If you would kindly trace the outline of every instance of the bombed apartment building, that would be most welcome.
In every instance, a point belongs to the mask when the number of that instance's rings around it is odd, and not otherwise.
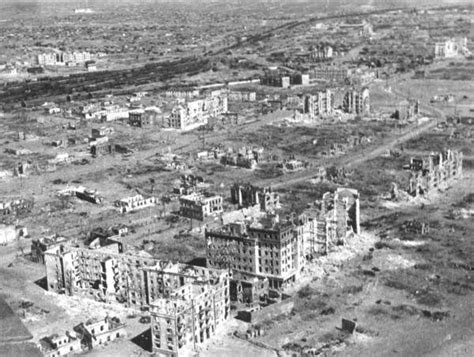
[[[422,158],[411,158],[410,163],[407,168],[410,170],[410,175],[408,189],[408,193],[413,196],[421,196],[427,194],[431,191],[438,189],[444,189],[452,185],[454,180],[462,177],[463,159],[463,152],[447,150],[439,153],[431,153],[428,157]]]
[[[0,220],[6,218],[10,218],[29,213],[33,209],[34,201],[30,199],[16,198],[8,198],[6,199],[0,199]]]
[[[333,112],[334,95],[331,90],[327,89],[326,91],[319,91],[314,94],[304,96],[304,106],[303,113],[309,115],[311,119],[316,118],[323,116],[331,115]]]
[[[207,266],[215,268],[228,269],[250,280],[254,278],[268,279],[270,287],[280,289],[290,282],[296,281],[306,261],[306,254],[310,253],[315,235],[314,221],[304,215],[283,222],[279,222],[279,216],[269,215],[257,221],[247,222],[241,221],[230,223],[218,229],[212,230],[206,230],[205,234],[207,242]]]
[[[343,99],[342,109],[347,113],[359,115],[365,115],[369,114],[370,110],[370,93],[368,88],[361,89],[352,89],[346,92]]]
[[[215,216],[223,213],[223,197],[216,195],[208,195],[201,193],[194,192],[188,195],[181,196],[179,200],[180,204],[180,215],[187,218],[203,221],[208,217]]]
[[[320,206],[316,212],[307,212],[300,215],[292,215],[280,223],[279,215],[267,215],[263,218],[231,222],[217,229],[207,229],[205,235],[207,242],[207,263],[209,267],[225,269],[232,269],[233,276],[252,284],[253,278],[268,279],[270,288],[280,289],[288,283],[296,280],[304,267],[308,258],[312,258],[319,254],[326,254],[331,247],[338,244],[343,244],[351,233],[360,234],[359,209],[359,193],[354,189],[338,188],[333,194],[329,192],[324,195]]]
[[[215,270],[156,260],[146,253],[137,254],[119,253],[120,243],[114,243],[95,249],[85,249],[61,245],[48,250],[44,254],[48,290],[73,296],[80,296],[101,302],[114,303],[119,303],[132,308],[138,308],[149,305],[158,298],[172,296],[175,290],[181,288],[192,280],[205,279],[210,276],[217,277],[227,273]]]
[[[147,107],[149,108],[133,110],[129,112],[128,122],[130,126],[139,127],[141,128],[150,127],[159,123],[161,123],[161,110],[156,107]]]
[[[280,207],[279,195],[275,192],[269,187],[260,188],[252,185],[248,183],[246,184],[239,184],[235,183],[231,188],[231,200],[233,204],[237,204],[241,208],[245,208],[253,206],[258,205],[262,211],[274,210]]]
[[[191,130],[208,123],[209,118],[216,117],[225,113],[228,111],[228,100],[226,95],[222,94],[212,95],[204,98],[191,100],[173,107],[167,119],[164,121],[163,126],[167,128],[172,128],[182,130]]]
[[[157,273],[150,274],[149,284],[150,290],[160,291],[164,286],[171,292],[164,297],[163,294],[151,303],[150,313],[151,317],[152,351],[159,356],[176,356],[187,355],[198,345],[213,337],[221,324],[230,317],[230,306],[229,283],[230,274],[226,271],[194,267],[188,269],[182,265],[180,266],[174,265],[175,276],[171,271],[167,271],[167,280],[163,279],[164,275]]]

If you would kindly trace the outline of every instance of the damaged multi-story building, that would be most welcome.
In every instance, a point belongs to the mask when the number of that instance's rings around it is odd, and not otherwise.
[[[230,316],[229,280],[230,276],[228,271],[160,261],[146,255],[119,254],[114,244],[100,249],[85,249],[60,246],[45,253],[46,270],[48,290],[91,298],[103,302],[120,303],[133,308],[150,307],[151,317],[152,348],[155,353],[168,356],[176,356],[184,349],[193,349],[195,345],[212,337],[220,324]],[[100,330],[94,331],[96,324],[87,324],[77,331],[91,336],[90,343],[92,347],[98,344],[97,338],[103,334]],[[107,335],[103,335],[106,343]]]
[[[330,66],[326,66],[324,67],[319,67],[312,70],[311,76],[314,80],[332,82],[341,83],[345,83],[349,79],[350,75],[350,71],[346,68]]]
[[[398,105],[393,117],[403,122],[410,119],[419,114],[420,104],[419,100],[410,99],[406,99],[406,100],[401,101]]]
[[[158,298],[171,296],[175,290],[183,286],[186,280],[197,280],[211,276],[219,277],[228,273],[216,270],[160,261],[143,252],[134,254],[130,253],[120,253],[119,243],[104,246],[97,249],[85,249],[62,245],[52,248],[44,253],[48,291],[89,298],[100,302],[119,303],[129,307],[136,308],[149,305]]]
[[[273,214],[257,219],[253,218],[249,221],[238,221],[229,223],[217,229],[206,229],[205,234],[207,242],[207,265],[214,268],[229,269],[233,272],[233,284],[241,284],[244,280],[248,286],[253,284],[254,278],[263,279],[268,279],[270,288],[280,289],[290,282],[296,281],[306,264],[307,259],[319,254],[326,254],[331,246],[343,243],[351,233],[360,234],[359,211],[359,193],[354,189],[338,188],[334,193],[327,192],[323,197],[320,208],[315,212],[309,212],[298,215],[290,215],[285,221],[280,221],[279,216]]]
[[[431,191],[438,189],[443,189],[449,187],[455,179],[462,177],[463,161],[463,152],[447,150],[439,153],[431,153],[427,158],[411,158],[410,163],[407,168],[410,170],[410,174],[408,188],[408,193],[413,196],[419,196],[427,194]]]
[[[317,118],[321,116],[331,115],[333,112],[333,108],[334,96],[330,89],[325,90],[327,91],[319,91],[314,94],[304,96],[304,104],[303,113],[308,115],[312,118]]]
[[[180,215],[191,219],[195,219],[203,222],[206,217],[220,215],[223,211],[223,198],[218,195],[210,195],[203,193],[192,192],[191,194],[182,196],[179,198],[180,206]]]
[[[245,208],[253,206],[258,205],[262,211],[267,211],[276,209],[280,207],[279,195],[270,188],[272,187],[266,187],[262,188],[254,186],[248,183],[246,184],[241,184],[235,183],[231,188],[231,200],[233,204],[237,204],[241,208]]]
[[[225,165],[235,166],[250,169],[255,169],[261,159],[263,151],[263,148],[255,148],[251,149],[251,148],[242,147],[236,152],[229,150],[226,155],[221,158],[221,163]]]
[[[209,118],[216,117],[225,113],[228,111],[228,104],[227,95],[221,93],[217,95],[212,95],[204,98],[191,100],[173,107],[167,119],[163,124],[164,127],[182,130],[191,130],[208,123]]]
[[[369,114],[370,110],[370,93],[368,88],[363,88],[361,89],[352,89],[346,92],[343,99],[342,110],[343,108],[344,112],[358,115],[365,115]]]

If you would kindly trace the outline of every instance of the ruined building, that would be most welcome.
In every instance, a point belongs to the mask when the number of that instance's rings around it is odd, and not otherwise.
[[[420,104],[418,100],[407,99],[399,103],[396,111],[393,116],[401,121],[406,121],[419,114]]]
[[[303,113],[308,114],[312,118],[329,115],[333,113],[333,108],[334,96],[330,89],[325,90],[327,91],[319,91],[313,95],[306,95],[304,98],[304,106]]]
[[[333,47],[327,44],[320,44],[315,46],[311,49],[311,53],[310,58],[314,61],[323,61],[328,60],[332,58],[334,54],[334,50]]]
[[[156,205],[156,197],[150,197],[146,198],[139,194],[131,197],[124,198],[120,200],[117,200],[114,204],[122,214],[123,213],[134,211],[147,208],[147,207],[151,207]]]
[[[188,218],[203,221],[206,217],[213,216],[223,213],[223,200],[221,196],[213,195],[207,195],[200,193],[195,192],[188,195],[182,196],[179,198],[180,203],[180,215]]]
[[[45,357],[50,357],[67,356],[74,355],[82,352],[81,341],[75,332],[66,331],[66,333],[61,335],[55,334],[45,337],[40,340],[38,344],[41,351]]]
[[[328,66],[326,67],[315,68],[312,72],[311,75],[313,79],[323,81],[340,83],[344,83],[350,76],[350,71],[345,68]]]
[[[343,101],[342,109],[347,113],[359,115],[365,115],[369,114],[370,110],[370,93],[368,87],[360,90],[352,89],[346,92],[344,96]]]
[[[0,199],[0,221],[4,218],[13,217],[26,214],[31,212],[34,204],[34,200],[19,198],[8,198],[4,200]]]
[[[240,208],[244,207],[244,208],[256,205],[259,205],[262,211],[273,210],[280,207],[279,195],[275,192],[269,187],[262,188],[256,187],[248,183],[243,185],[235,183],[231,188],[231,199],[233,204],[237,204]]]
[[[200,99],[196,99],[174,107],[171,111],[167,120],[164,124],[165,127],[183,130],[191,130],[208,123],[209,118],[218,116],[228,111],[228,101],[226,95],[221,94],[219,95],[215,95]]]
[[[140,127],[140,128],[153,126],[161,121],[161,109],[154,107],[147,107],[149,108],[133,110],[129,112],[129,117],[128,121],[130,126]]]
[[[467,37],[457,38],[447,40],[447,41],[435,43],[434,49],[434,53],[436,58],[450,58],[460,56],[460,55],[469,56],[471,53],[467,45]]]
[[[174,295],[175,291],[194,281],[222,278],[223,282],[229,275],[222,271],[160,261],[153,258],[147,254],[134,254],[119,253],[119,244],[113,244],[97,249],[84,249],[60,245],[49,250],[44,253],[48,291],[86,297],[100,302],[119,303],[128,307],[137,308],[148,306],[157,299],[170,297]]]
[[[454,180],[462,176],[462,172],[463,156],[462,152],[448,150],[438,153],[433,153],[425,158],[411,158],[408,168],[410,171],[408,193],[413,196],[417,196],[426,194],[433,190],[446,188],[450,186]]]
[[[103,319],[92,318],[83,323],[81,323],[73,328],[74,330],[84,346],[90,350],[104,344],[108,343],[126,335],[125,326],[117,317],[109,317],[107,316]]]
[[[242,147],[236,152],[229,150],[221,159],[221,163],[225,165],[236,166],[254,170],[257,166],[262,156],[263,148],[255,148],[251,149],[251,148]]]
[[[345,240],[350,232],[360,234],[360,211],[359,194],[357,190],[345,188],[338,188],[334,193],[326,192],[323,196],[321,204],[321,211],[317,220],[317,235],[316,239],[318,246],[318,250],[326,253],[331,245],[340,244],[344,244]]]
[[[185,270],[180,271],[176,270],[176,274],[168,285],[177,286],[166,298],[157,299],[151,304],[152,342],[152,350],[159,355],[170,356],[189,355],[185,352],[195,349],[196,344],[202,343],[211,338],[222,323],[230,317],[229,274],[226,272],[200,268],[192,268],[202,270],[198,277],[194,271],[190,271],[188,276]],[[159,290],[164,282],[158,275],[149,288]]]
[[[355,189],[338,188],[334,193],[326,193],[323,197],[320,208],[315,212],[308,212],[298,216],[292,215],[280,223],[279,216],[269,215],[259,220],[241,221],[231,222],[217,229],[206,230],[205,235],[207,242],[207,263],[209,267],[232,269],[234,283],[245,281],[247,285],[253,286],[255,280],[268,279],[270,287],[279,289],[289,282],[296,280],[305,266],[307,259],[319,254],[326,254],[332,245],[343,244],[351,233],[360,234],[359,211],[359,194]]]
[[[244,222],[238,222],[230,223],[216,230],[206,230],[205,234],[207,242],[207,265],[211,267],[232,269],[234,276],[249,280],[257,277],[263,279],[268,278],[270,287],[277,288],[282,288],[286,283],[296,281],[306,261],[306,253],[310,253],[313,247],[315,232],[314,222],[304,215],[294,219],[283,222],[279,222],[278,216],[269,216],[257,222],[248,223]]]

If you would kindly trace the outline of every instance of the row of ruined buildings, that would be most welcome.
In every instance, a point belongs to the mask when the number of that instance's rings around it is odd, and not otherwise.
[[[151,318],[152,349],[157,355],[175,356],[190,350],[213,336],[222,323],[230,317],[231,300],[243,302],[257,302],[269,294],[269,289],[281,289],[298,278],[304,270],[308,260],[328,251],[332,245],[343,243],[352,233],[359,234],[359,196],[356,190],[340,188],[333,193],[326,193],[316,209],[299,215],[293,214],[281,220],[274,210],[280,207],[279,195],[269,188],[260,188],[247,184],[235,184],[231,189],[232,202],[240,208],[253,207],[257,215],[223,224],[219,228],[205,230],[205,238],[207,245],[207,267],[201,267],[161,261],[146,253],[128,251],[118,240],[110,239],[99,247],[91,246],[87,249],[74,247],[60,240],[44,249],[38,245],[38,261],[45,261],[48,290],[109,303],[116,303],[136,309],[148,306]]]
[[[449,150],[431,154],[424,158],[412,158],[406,168],[410,173],[407,193],[415,197],[424,195],[439,189],[445,189],[450,186],[454,180],[462,176],[463,155],[462,152]]]

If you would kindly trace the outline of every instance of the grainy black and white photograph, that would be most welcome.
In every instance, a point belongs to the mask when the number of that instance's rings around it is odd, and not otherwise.
[[[0,357],[386,357],[470,357],[474,351],[474,0],[0,0]]]

